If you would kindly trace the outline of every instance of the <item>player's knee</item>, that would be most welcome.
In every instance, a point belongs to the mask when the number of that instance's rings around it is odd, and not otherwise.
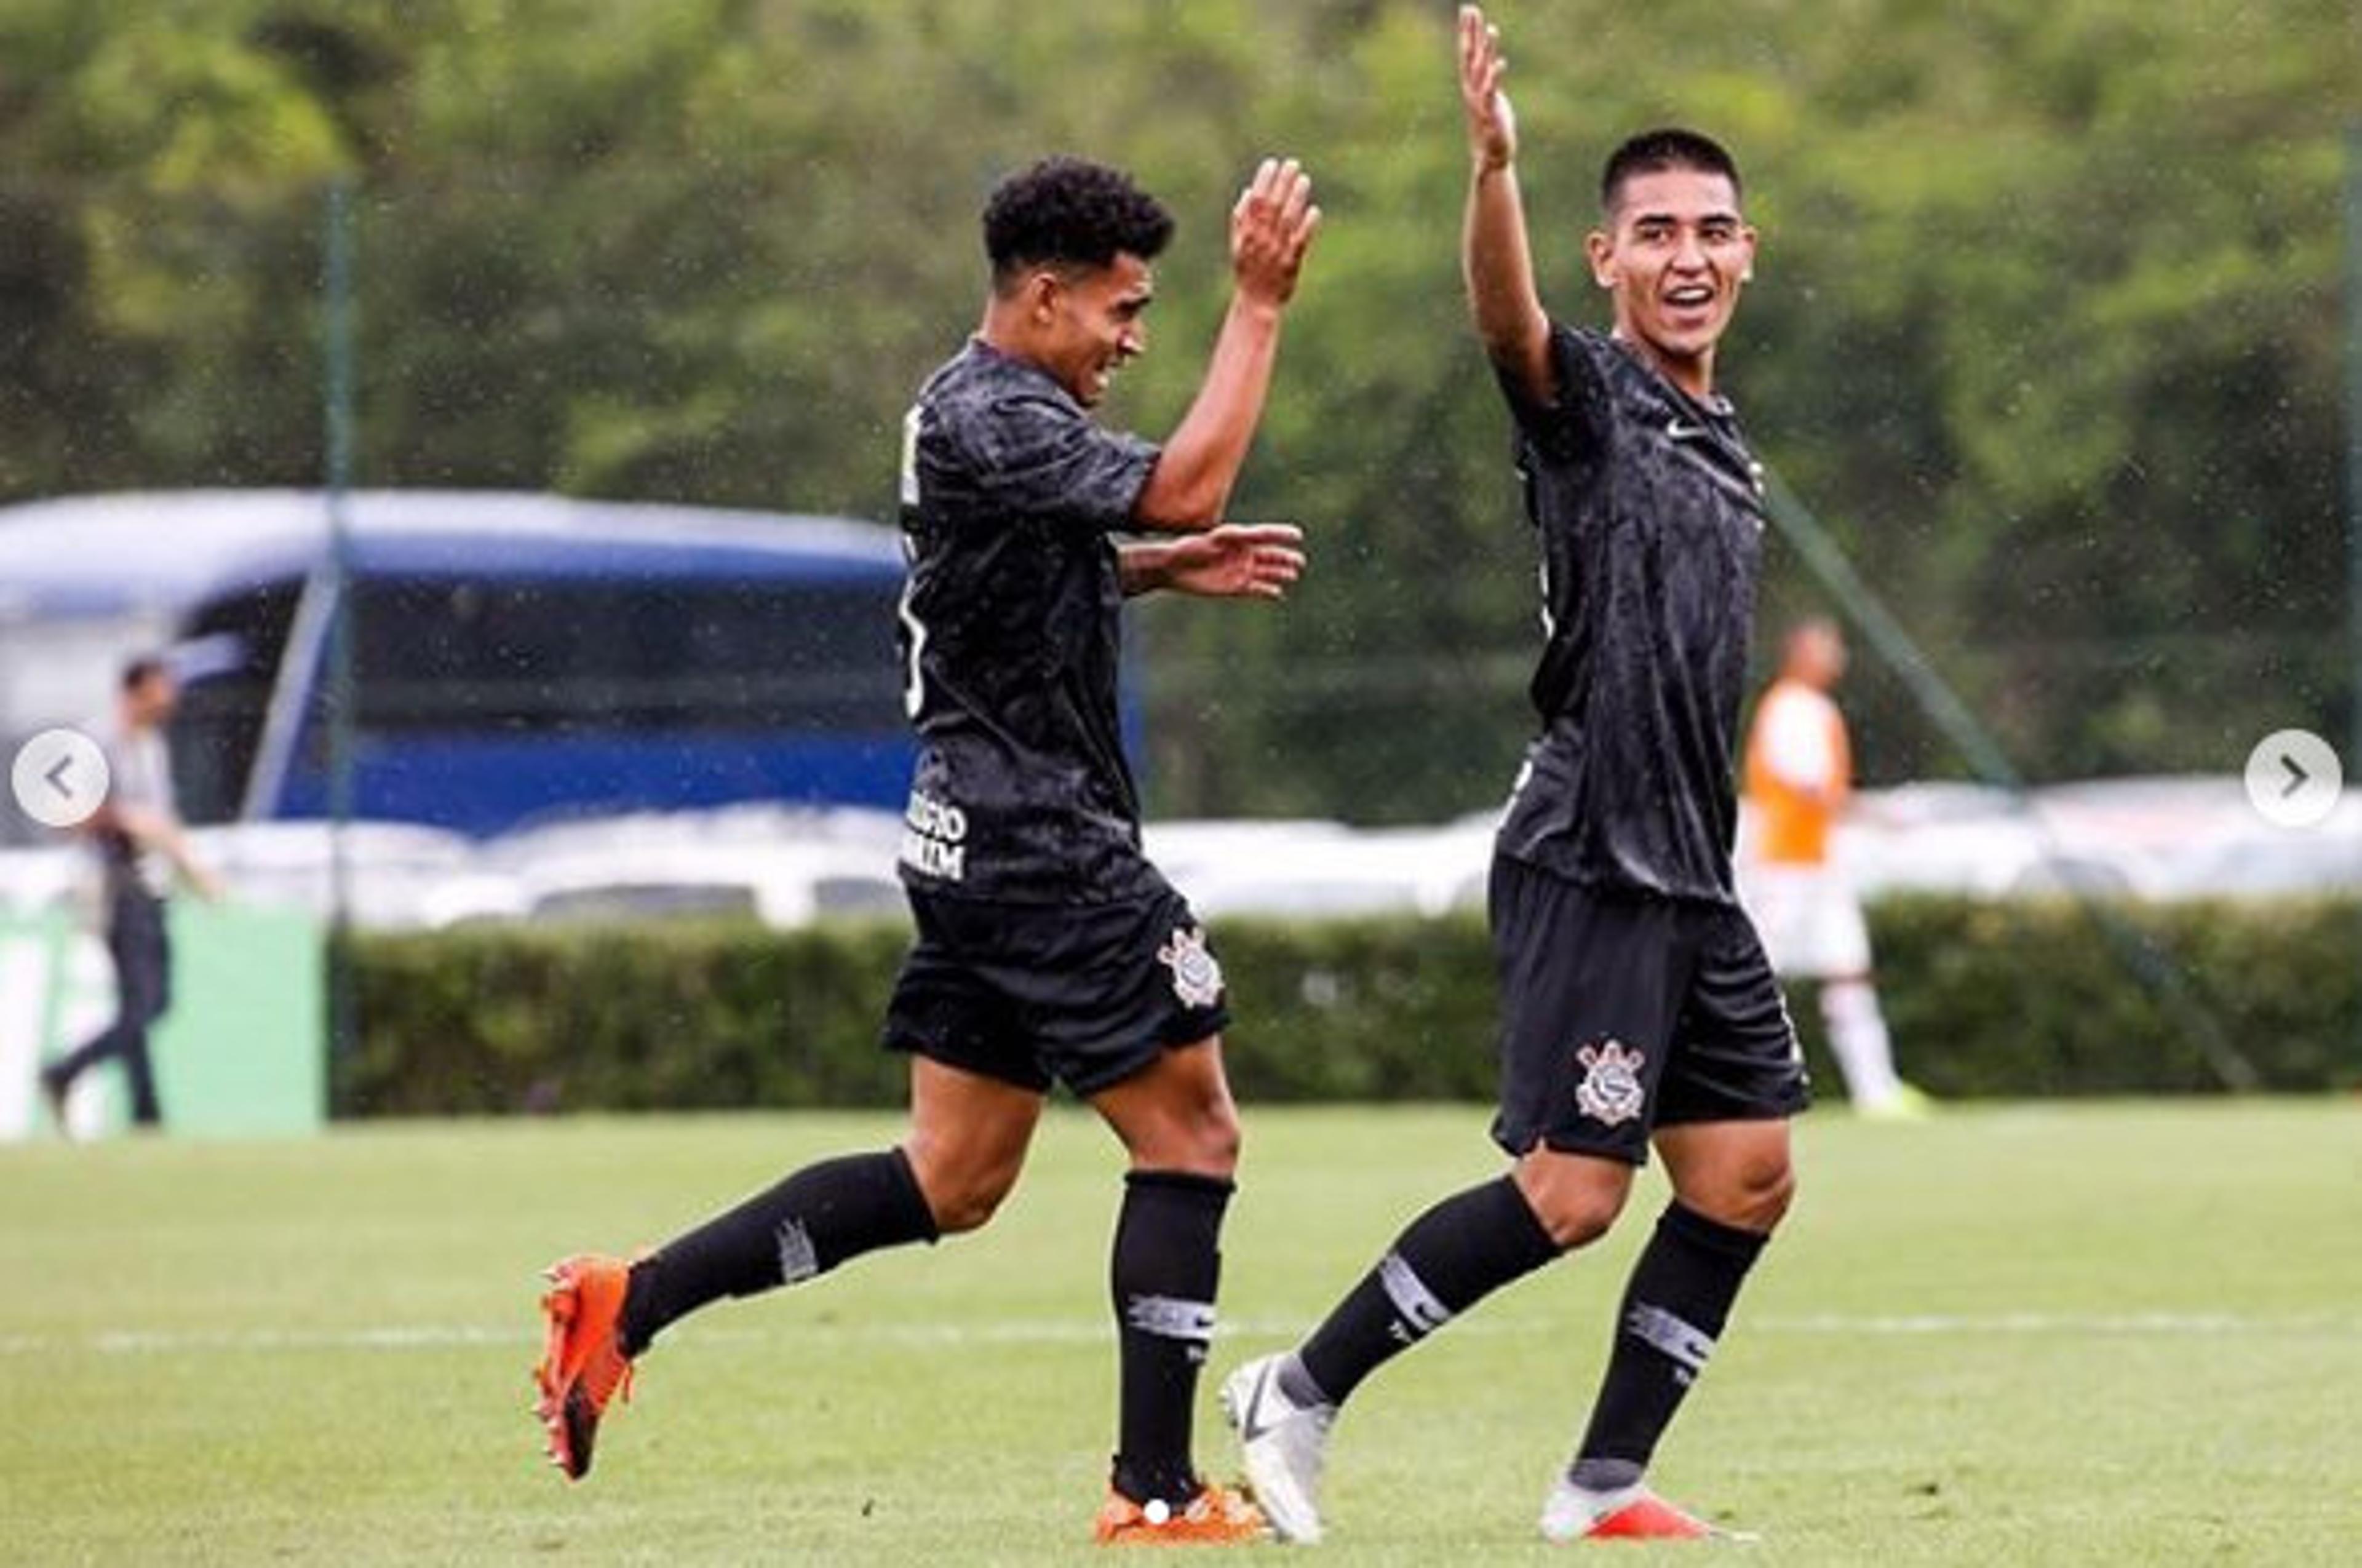
[[[1175,1171],[1220,1179],[1232,1177],[1239,1159],[1242,1135],[1237,1110],[1225,1088],[1218,1080],[1128,1107],[1109,1119],[1125,1145],[1134,1169]]]
[[[1226,1177],[1234,1174],[1242,1147],[1243,1136],[1242,1125],[1233,1105],[1225,1099],[1209,1125],[1205,1153],[1209,1163],[1220,1166],[1219,1174]]]
[[[1612,1228],[1623,1207],[1622,1196],[1590,1195],[1557,1198],[1535,1211],[1544,1229],[1561,1252],[1583,1247],[1603,1236]]]
[[[951,1235],[977,1230],[988,1222],[1014,1187],[1019,1169],[1018,1162],[984,1160],[931,1150],[922,1145],[906,1146],[914,1176],[940,1234]]]
[[[1761,1234],[1770,1234],[1785,1216],[1794,1198],[1797,1183],[1793,1163],[1784,1155],[1767,1154],[1737,1164],[1707,1191],[1679,1193],[1683,1203],[1719,1223]]]
[[[1767,1186],[1764,1206],[1765,1221],[1762,1227],[1766,1231],[1775,1227],[1785,1216],[1794,1203],[1798,1183],[1793,1164],[1783,1160]]]
[[[1242,1145],[1242,1130],[1234,1106],[1226,1097],[1198,1106],[1172,1131],[1171,1158],[1164,1162],[1165,1168],[1180,1169],[1200,1176],[1227,1178],[1234,1175]]]
[[[1608,1232],[1622,1211],[1629,1188],[1628,1179],[1600,1180],[1589,1170],[1530,1159],[1521,1162],[1514,1175],[1518,1186],[1546,1233],[1562,1252],[1584,1246]]]
[[[1010,1180],[987,1179],[951,1185],[940,1192],[931,1191],[927,1194],[930,1210],[942,1235],[956,1234],[979,1229],[990,1220],[1014,1184]]]

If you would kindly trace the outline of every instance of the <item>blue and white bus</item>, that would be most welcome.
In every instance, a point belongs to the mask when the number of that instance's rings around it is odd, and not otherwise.
[[[841,519],[466,491],[359,491],[346,499],[346,560],[354,678],[350,811],[357,817],[440,824],[481,836],[559,815],[694,808],[756,799],[900,808],[911,766],[893,636],[904,558],[893,529]],[[172,740],[182,812],[192,823],[323,817],[331,804],[326,700],[335,589],[327,500],[320,492],[227,491],[113,494],[0,507],[0,743],[105,712],[122,658],[139,649],[172,649],[184,688]]]

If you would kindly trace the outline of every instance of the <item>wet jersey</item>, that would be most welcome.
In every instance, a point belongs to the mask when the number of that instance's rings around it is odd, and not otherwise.
[[[1131,528],[1131,512],[1160,451],[1153,443],[1102,428],[1044,371],[974,340],[930,378],[906,419],[900,498],[909,573],[899,618],[907,710],[920,745],[899,861],[905,882],[937,895],[1012,902],[1091,904],[1148,897],[1164,886],[1140,853],[1137,791],[1120,745],[1119,694],[1120,584],[1114,533]]]
[[[1735,827],[1734,747],[1746,671],[1763,519],[1760,476],[1727,401],[1693,401],[1614,339],[1553,324],[1551,347],[1558,390],[1551,404],[1536,404],[1506,375],[1502,383],[1515,417],[1526,512],[1540,538],[1546,645],[1529,690],[1544,728],[1531,746],[1498,835],[1500,852],[1574,881],[1726,904],[1734,902],[1730,857]]]

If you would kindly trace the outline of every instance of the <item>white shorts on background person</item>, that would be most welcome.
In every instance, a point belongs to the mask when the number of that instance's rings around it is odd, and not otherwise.
[[[1742,901],[1753,920],[1776,974],[1787,978],[1820,979],[1866,977],[1871,970],[1871,945],[1861,903],[1848,876],[1835,867],[1757,862],[1741,867],[1739,887]]]

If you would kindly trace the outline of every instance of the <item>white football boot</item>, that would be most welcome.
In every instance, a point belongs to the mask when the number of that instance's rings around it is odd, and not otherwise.
[[[1317,1500],[1327,1443],[1338,1410],[1332,1405],[1298,1405],[1286,1396],[1276,1374],[1285,1355],[1273,1353],[1241,1365],[1221,1386],[1220,1399],[1226,1417],[1241,1440],[1245,1477],[1274,1533],[1282,1540],[1308,1544],[1320,1541],[1322,1530]]]

